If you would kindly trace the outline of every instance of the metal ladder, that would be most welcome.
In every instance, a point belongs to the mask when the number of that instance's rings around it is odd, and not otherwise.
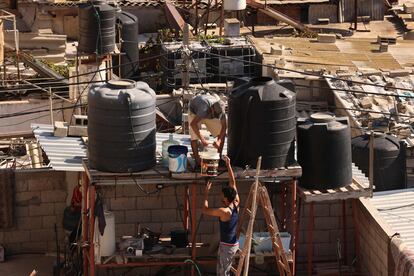
[[[245,242],[243,247],[240,252],[237,268],[232,267],[231,270],[236,276],[240,276],[243,272],[244,276],[248,275],[252,239],[254,222],[256,217],[258,204],[262,206],[267,226],[272,242],[272,247],[274,252],[279,273],[279,275],[286,276],[292,276],[289,265],[280,237],[280,235],[275,216],[273,211],[271,202],[266,187],[259,182],[259,178],[261,163],[261,157],[258,158],[257,167],[254,186],[253,184],[251,188],[243,211],[238,223],[238,234],[240,234],[245,217],[249,219],[248,225],[245,237]]]

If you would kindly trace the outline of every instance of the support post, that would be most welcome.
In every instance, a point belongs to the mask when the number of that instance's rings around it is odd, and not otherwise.
[[[86,257],[88,254],[88,246],[87,248],[88,240],[88,211],[87,207],[88,201],[88,192],[89,180],[87,175],[85,171],[82,175],[82,229],[82,252],[84,257],[83,260],[83,275],[88,276],[88,258]]]
[[[309,214],[308,233],[308,241],[307,239],[308,245],[308,249],[307,256],[308,254],[307,267],[307,275],[312,275],[313,254],[313,240],[314,220],[314,204],[315,203],[311,202],[309,208]]]
[[[183,214],[184,212],[183,219],[183,226],[186,231],[190,230],[189,229],[189,189],[187,184],[184,190],[184,207]]]
[[[224,0],[222,0],[221,10],[220,15],[220,20],[219,35],[221,36],[223,35],[223,31],[224,17]]]
[[[54,124],[53,109],[53,105],[52,92],[51,87],[49,87],[49,93],[48,91],[49,96],[50,110],[50,116],[52,127]]]
[[[358,214],[357,209],[358,199],[352,199],[352,209],[354,225],[354,239],[355,245],[356,265],[356,271],[359,272],[360,270],[360,253],[359,255],[360,250],[359,231],[359,225]]]
[[[292,244],[293,251],[294,249],[293,257],[292,276],[296,275],[296,270],[297,252],[299,243],[300,229],[300,219],[301,213],[302,199],[303,198],[299,197],[297,203],[297,209],[296,207],[297,212],[297,216],[295,234],[295,240],[294,244]]]
[[[347,229],[346,210],[346,201],[344,200],[342,200],[342,215],[343,237],[342,239],[343,243],[343,256],[344,264],[347,265],[347,256],[348,252],[347,247]]]
[[[358,19],[358,0],[354,0],[355,15],[354,20],[354,27],[355,31],[359,30],[357,29]]]
[[[91,185],[90,187],[89,185],[89,207],[90,205],[89,212],[89,276],[95,276],[95,261],[94,242],[95,220],[95,216],[94,212],[95,206],[95,186]]]
[[[292,257],[293,261],[292,270],[292,275],[295,275],[296,263],[297,234],[298,224],[297,200],[297,186],[296,179],[293,179],[291,185],[291,189],[292,189],[291,193],[292,199],[291,197],[292,204],[291,208],[292,216],[292,222],[291,220],[292,226]]]
[[[281,227],[283,231],[285,231],[287,227],[287,222],[286,209],[287,201],[286,203],[287,195],[287,185],[286,183],[282,183],[281,186],[282,190],[281,197],[280,205],[281,211],[282,224]]]
[[[196,207],[197,201],[197,196],[196,198],[197,192],[197,184],[193,183],[191,187],[191,217],[192,215],[191,221],[192,239],[191,237],[192,242],[191,253],[191,258],[195,263],[196,259],[196,244],[197,226],[196,215],[197,205]],[[191,273],[192,276],[195,276],[195,268],[196,267],[192,266]]]

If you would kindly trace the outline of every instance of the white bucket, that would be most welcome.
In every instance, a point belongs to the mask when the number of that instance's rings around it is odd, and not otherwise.
[[[168,147],[169,162],[168,167],[169,165],[169,171],[173,173],[181,173],[186,171],[187,169],[187,156],[188,148],[184,146],[175,145]]]
[[[218,174],[218,165],[219,167],[220,154],[216,151],[218,150],[209,150],[209,149],[206,151],[200,152],[201,164],[201,175],[204,176],[217,176]]]

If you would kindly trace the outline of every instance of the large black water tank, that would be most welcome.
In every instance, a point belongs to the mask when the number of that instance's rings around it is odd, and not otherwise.
[[[399,139],[390,135],[375,133],[374,138],[374,185],[376,191],[392,190],[397,189],[402,189],[406,187],[406,147],[404,142],[400,142]],[[352,139],[352,160],[367,176],[369,173],[369,145],[370,135],[365,134]]]
[[[92,2],[89,2],[79,5],[79,39],[78,52],[89,54],[96,53],[102,55],[109,54],[115,50],[115,8],[107,4],[103,1],[96,1]]]
[[[119,80],[117,81],[110,81],[106,84],[92,87],[89,92],[88,97],[88,143],[89,163],[91,167],[102,171],[119,172],[133,172],[148,169],[154,166],[156,161],[156,130],[155,93],[145,82],[136,82],[129,80]]]
[[[347,118],[337,118],[333,115],[326,113],[316,113],[311,115],[311,119],[298,119],[297,138],[297,155],[298,161],[302,168],[302,176],[299,181],[300,186],[309,189],[329,189],[336,188],[348,185],[352,183],[351,136]]]
[[[139,71],[139,65],[138,60],[139,56],[138,41],[138,21],[137,17],[127,12],[119,11],[116,16],[117,28],[116,33],[117,42],[119,42],[121,46],[120,49],[121,55],[113,56],[113,64],[115,68],[115,72],[122,78],[137,78]],[[118,67],[121,63],[122,66]]]
[[[295,107],[296,99],[295,93],[277,84],[272,78],[264,77],[259,78],[254,78],[249,81],[243,81],[237,82],[229,97],[228,139],[228,153],[234,165],[243,167],[248,165],[254,168],[256,165],[258,157],[262,155],[262,169],[285,167],[294,163],[294,144],[296,129]]]

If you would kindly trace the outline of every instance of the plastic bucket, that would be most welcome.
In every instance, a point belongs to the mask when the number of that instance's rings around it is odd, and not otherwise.
[[[168,157],[169,155],[168,163],[169,171],[173,173],[181,173],[186,171],[187,167],[187,157],[188,149],[186,146],[178,145],[173,145],[168,147]]]
[[[218,174],[219,161],[220,157],[219,153],[211,151],[205,151],[200,153],[201,163],[201,175],[203,176],[207,176],[211,177],[213,176],[217,176]]]

